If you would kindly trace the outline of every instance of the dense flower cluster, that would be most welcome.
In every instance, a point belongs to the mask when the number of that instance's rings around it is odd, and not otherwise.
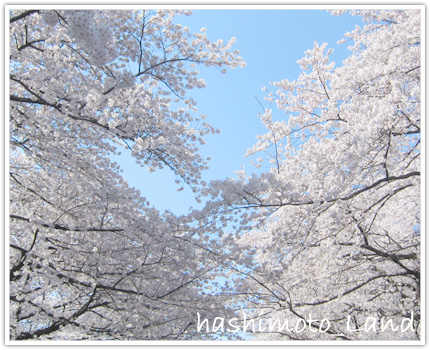
[[[116,77],[117,84],[116,82],[116,87],[121,88],[129,88],[133,86],[135,82],[135,77],[132,73],[128,71],[123,71],[125,72],[121,72],[117,73],[115,79]]]
[[[194,213],[206,230],[223,231],[223,249],[232,263],[231,272],[238,297],[231,299],[235,305],[246,305],[257,320],[270,318],[274,321],[306,322],[309,314],[319,321],[306,331],[284,330],[281,334],[271,333],[258,335],[262,339],[316,339],[383,340],[392,339],[415,340],[421,337],[420,266],[421,189],[420,134],[421,112],[420,96],[421,44],[421,11],[366,11],[353,12],[363,17],[366,24],[345,35],[353,52],[338,69],[330,61],[327,45],[315,43],[298,62],[304,71],[295,81],[283,80],[273,83],[274,91],[267,90],[267,101],[278,109],[268,109],[260,116],[267,130],[248,154],[264,153],[258,162],[271,170],[257,175],[247,175],[243,170],[237,173],[238,179],[213,182],[210,194],[213,198],[202,213]],[[398,325],[406,318],[413,323],[408,332],[397,332],[391,328],[366,332],[369,319],[384,320],[384,316]],[[317,332],[322,318],[331,323],[326,332]]]
[[[112,35],[108,26],[108,25],[101,23],[96,23],[94,17],[94,11],[84,10],[74,10],[72,11],[67,11],[67,18],[70,27],[69,32],[71,37],[76,40],[79,45],[90,53],[94,65],[101,66],[109,62],[114,59],[114,52],[111,48],[113,43],[112,39]]]
[[[247,310],[247,316],[273,324],[287,320],[303,329],[284,327],[283,332],[257,335],[262,339],[384,340],[389,339],[415,340],[421,337],[421,263],[420,258],[421,214],[421,12],[413,10],[377,11],[351,11],[364,19],[364,25],[344,35],[353,53],[337,69],[330,61],[331,49],[317,43],[298,62],[304,72],[294,81],[285,79],[271,84],[274,90],[267,89],[267,102],[276,108],[267,108],[260,117],[267,130],[248,154],[263,154],[256,165],[270,170],[251,175],[239,170],[236,179],[216,180],[206,187],[200,176],[208,164],[198,153],[206,135],[218,131],[199,117],[190,90],[206,86],[195,67],[202,65],[223,69],[246,66],[237,51],[230,51],[235,40],[210,42],[204,28],[195,34],[172,19],[189,11],[66,11],[15,10],[10,12],[10,208],[10,335],[12,339],[194,339],[208,335],[196,333],[196,311],[202,319],[231,316],[240,322],[229,306]],[[204,208],[180,217],[154,209],[139,192],[129,187],[110,156],[124,146],[140,164],[153,171],[167,166],[174,173],[179,186],[188,186],[200,197],[209,197]],[[390,329],[367,331],[369,318],[393,320],[396,325],[408,319],[411,325],[406,332]],[[206,295],[219,273],[226,273],[225,294]]]
[[[56,12],[54,11],[47,10],[42,12],[42,17],[45,22],[50,26],[55,26],[58,22],[58,16]]]
[[[195,68],[200,64],[222,68],[238,67],[242,61],[238,54],[230,52],[230,45],[212,44],[203,33],[194,34],[174,23],[173,17],[188,11],[69,11],[12,10],[10,14],[10,232],[10,338],[15,339],[186,339],[195,336],[195,309],[210,315],[206,308],[207,303],[225,309],[224,300],[211,298],[200,293],[202,285],[214,266],[203,248],[207,240],[206,235],[193,235],[186,220],[154,209],[139,192],[129,187],[110,156],[125,147],[141,165],[154,170],[167,166],[176,175],[179,186],[189,185],[197,193],[201,187],[201,171],[206,168],[206,162],[199,154],[198,146],[204,143],[204,135],[216,131],[196,114],[196,103],[190,95],[190,90],[206,86]]]

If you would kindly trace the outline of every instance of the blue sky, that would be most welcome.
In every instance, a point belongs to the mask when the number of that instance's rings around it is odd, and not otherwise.
[[[206,157],[211,157],[210,168],[203,176],[206,181],[235,176],[234,171],[239,170],[242,165],[252,173],[253,169],[244,154],[256,141],[255,135],[265,133],[265,129],[261,123],[258,114],[263,111],[256,97],[265,107],[269,107],[264,100],[265,93],[260,90],[264,86],[270,87],[269,82],[285,79],[294,80],[300,75],[300,68],[296,61],[304,56],[305,51],[313,47],[315,40],[320,44],[327,42],[329,48],[335,49],[331,59],[335,61],[337,67],[349,55],[348,44],[337,45],[346,31],[351,31],[362,20],[347,14],[340,16],[333,16],[325,10],[294,10],[194,10],[192,16],[179,16],[175,21],[189,27],[191,31],[197,32],[203,27],[207,27],[207,34],[210,40],[222,39],[226,41],[232,37],[238,39],[233,47],[240,50],[240,54],[247,63],[247,67],[228,70],[227,74],[221,74],[216,69],[198,68],[207,84],[206,88],[192,91],[191,95],[197,101],[198,113],[207,115],[206,121],[221,130],[220,134],[208,136],[200,152]],[[187,188],[183,191],[177,192],[178,185],[174,183],[175,177],[170,171],[166,169],[149,174],[146,169],[135,165],[133,160],[123,152],[120,158],[114,158],[124,170],[123,175],[131,186],[138,188],[144,196],[159,210],[170,210],[176,214],[186,214],[191,206],[198,207],[191,190]]]

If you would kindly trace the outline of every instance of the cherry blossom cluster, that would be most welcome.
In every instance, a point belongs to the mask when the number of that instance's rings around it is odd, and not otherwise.
[[[58,22],[58,16],[55,11],[46,10],[48,11],[42,11],[42,17],[45,22],[50,26],[55,26]]]
[[[247,155],[261,154],[257,166],[270,168],[266,172],[249,175],[244,171],[237,172],[238,178],[212,182],[208,192],[214,199],[208,202],[203,210],[194,214],[200,225],[215,234],[222,232],[223,250],[235,264],[226,276],[239,275],[233,280],[237,294],[252,295],[240,300],[255,311],[255,317],[270,315],[272,321],[301,320],[307,314],[336,321],[325,335],[319,333],[314,329],[306,334],[289,330],[282,334],[259,334],[258,339],[271,340],[311,339],[328,340],[340,339],[359,340],[415,340],[420,338],[420,273],[421,167],[420,154],[421,134],[421,37],[422,15],[419,10],[367,11],[351,12],[362,17],[364,25],[344,35],[352,53],[337,69],[329,57],[332,52],[325,44],[316,43],[298,62],[303,72],[294,80],[283,80],[271,83],[277,91],[267,91],[266,102],[278,108],[268,108],[259,116],[267,129]],[[395,327],[363,333],[369,316],[375,319],[389,316],[399,325],[404,317],[409,318],[411,326],[408,332],[396,332]],[[348,318],[355,319],[354,332],[348,329]]]
[[[72,11],[64,11],[69,22],[69,32],[72,38],[74,38],[78,44],[90,54],[93,63],[97,66],[101,66],[109,62],[113,59],[112,51],[109,48],[109,44],[112,39],[110,30],[108,26],[102,23],[96,23],[94,16],[94,11],[82,10],[76,10]]]
[[[119,72],[115,74],[116,82],[116,87],[121,88],[128,88],[133,86],[135,82],[135,76],[129,71],[122,71],[124,72]]]
[[[141,166],[154,170],[167,166],[174,174],[179,185],[188,185],[196,194],[203,185],[201,174],[207,165],[197,148],[204,143],[204,136],[216,130],[202,121],[204,117],[195,115],[196,103],[189,94],[192,89],[206,86],[194,67],[205,64],[219,69],[236,67],[242,60],[230,51],[229,45],[211,44],[201,32],[194,47],[190,38],[195,36],[171,20],[183,11],[122,10],[78,11],[63,10],[31,11],[12,10],[10,14],[10,147],[11,170],[10,197],[11,284],[10,325],[12,339],[167,339],[190,338],[196,310],[205,310],[215,302],[201,294],[200,284],[210,278],[210,251],[202,249],[209,235],[192,235],[188,227],[189,219],[168,213],[162,214],[125,181],[111,156],[124,146]],[[215,304],[222,310],[225,304],[221,300]]]

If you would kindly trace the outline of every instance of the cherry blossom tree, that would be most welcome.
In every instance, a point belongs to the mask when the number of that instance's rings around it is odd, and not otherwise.
[[[404,339],[415,340],[420,338],[421,305],[420,300],[420,222],[421,203],[420,166],[421,14],[420,10],[364,10],[351,13],[363,17],[364,25],[345,35],[344,41],[350,43],[351,54],[337,69],[329,57],[332,51],[317,43],[298,61],[303,71],[297,80],[273,82],[274,92],[266,88],[269,107],[260,116],[267,130],[248,154],[262,154],[256,165],[270,170],[251,175],[242,170],[237,172],[238,177],[212,183],[208,195],[212,196],[203,213],[195,212],[195,216],[207,231],[223,231],[223,251],[230,262],[230,273],[235,283],[225,291],[234,294],[232,303],[245,306],[248,316],[261,321],[259,339],[295,340],[314,339],[339,340]]]
[[[204,28],[198,33],[192,33],[172,19],[177,15],[188,15],[188,11],[133,11],[11,10],[10,15],[9,49],[10,65],[10,207],[10,336],[12,340],[42,339],[187,339],[193,336],[196,310],[208,315],[224,305],[203,295],[201,288],[209,271],[219,263],[206,247],[207,236],[194,234],[185,219],[166,212],[162,214],[150,206],[137,190],[130,188],[121,176],[119,166],[109,159],[123,147],[133,155],[138,163],[152,170],[167,167],[176,175],[179,186],[189,186],[198,194],[203,184],[200,174],[208,166],[197,150],[204,142],[204,136],[217,131],[195,114],[197,104],[190,95],[190,90],[206,86],[195,67],[200,64],[221,70],[245,65],[237,52],[230,50],[235,38],[226,43],[208,41]]]

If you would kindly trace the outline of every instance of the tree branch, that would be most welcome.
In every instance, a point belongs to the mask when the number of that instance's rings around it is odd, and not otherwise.
[[[34,13],[40,13],[40,10],[30,10],[26,11],[17,16],[10,18],[10,24],[21,19],[26,17]]]

